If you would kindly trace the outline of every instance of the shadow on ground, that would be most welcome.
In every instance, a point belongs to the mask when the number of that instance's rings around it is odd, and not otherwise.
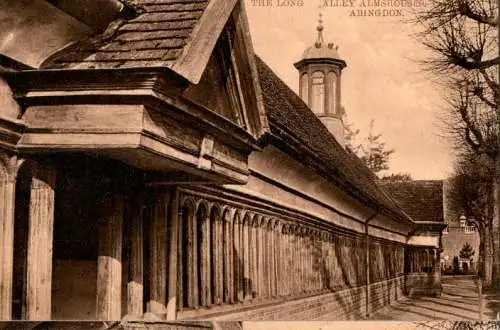
[[[440,297],[424,297],[407,298],[383,309],[374,314],[370,319],[379,320],[412,321],[453,320],[469,320],[471,321],[479,319],[479,297],[476,283],[472,276],[446,276],[442,278],[443,292]],[[500,292],[493,293],[489,292],[483,296],[483,320],[490,320],[496,319],[497,312],[500,312]]]

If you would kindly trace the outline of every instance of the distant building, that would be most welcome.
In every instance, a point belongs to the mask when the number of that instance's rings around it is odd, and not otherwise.
[[[453,261],[456,256],[459,260],[459,271],[466,272],[477,271],[479,252],[479,233],[473,219],[467,217],[462,209],[454,207],[448,202],[447,193],[450,188],[450,183],[448,179],[444,183],[444,193],[443,197],[444,203],[444,220],[447,226],[443,231],[441,261],[442,267],[445,272],[453,272]],[[467,242],[473,248],[474,254],[471,260],[460,258],[460,251]]]

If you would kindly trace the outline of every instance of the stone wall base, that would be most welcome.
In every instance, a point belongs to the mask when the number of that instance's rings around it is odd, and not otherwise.
[[[228,320],[243,320],[247,321],[272,320],[290,321],[297,320],[357,320],[364,319],[367,314],[367,307],[369,314],[394,302],[403,297],[404,283],[404,276],[393,279],[379,282],[369,285],[368,296],[369,296],[368,305],[366,300],[367,293],[366,286],[347,289],[332,293],[328,293],[310,297],[299,299],[278,302],[261,307],[252,308],[249,306],[236,310],[236,305],[233,310],[223,313],[211,314],[203,313],[203,315],[197,316],[196,319]]]
[[[405,294],[410,297],[417,296],[432,296],[436,297],[441,295],[442,287],[439,274],[429,273],[413,273],[405,275]]]

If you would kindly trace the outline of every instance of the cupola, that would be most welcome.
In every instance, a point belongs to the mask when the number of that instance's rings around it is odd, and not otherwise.
[[[338,52],[338,46],[331,42],[325,43],[323,37],[323,21],[320,13],[317,29],[317,38],[314,44],[305,50],[300,60],[294,64],[299,72],[299,82],[300,96],[322,122],[341,145],[345,146],[344,127],[342,119],[341,101],[341,76],[342,70],[346,67],[346,63],[340,56]]]

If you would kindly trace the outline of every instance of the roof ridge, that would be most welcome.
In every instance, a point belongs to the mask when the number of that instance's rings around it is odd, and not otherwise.
[[[360,160],[356,155],[345,150],[301,98],[285,83],[274,72],[259,56],[255,55],[258,64],[261,83],[269,118],[272,124],[277,127],[283,128],[284,133],[297,139],[314,158],[318,158],[326,169],[330,169],[339,179],[339,185],[343,181],[356,191],[361,200],[369,201],[389,212],[406,221],[413,221],[391,197],[387,195],[377,183],[374,175]],[[282,137],[286,142],[286,136]],[[325,178],[331,181],[332,178]],[[312,165],[316,167],[317,163]]]

